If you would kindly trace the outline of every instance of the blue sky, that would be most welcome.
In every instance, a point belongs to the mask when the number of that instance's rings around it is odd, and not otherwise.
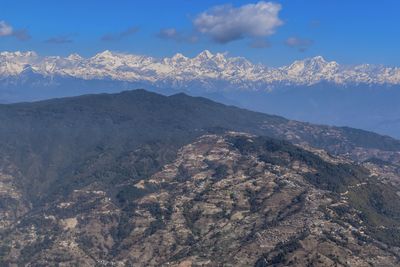
[[[178,52],[192,56],[205,49],[215,52],[226,52],[234,56],[244,56],[255,62],[276,66],[287,64],[297,59],[321,55],[327,59],[346,64],[369,63],[391,65],[399,65],[400,59],[400,1],[394,0],[371,1],[367,0],[289,0],[273,1],[272,6],[281,8],[275,15],[275,21],[268,22],[270,14],[262,15],[261,22],[265,19],[266,24],[255,21],[251,25],[252,12],[256,12],[258,1],[218,1],[199,0],[119,1],[85,0],[33,1],[1,0],[0,22],[3,22],[3,35],[0,27],[0,51],[33,50],[42,55],[67,55],[75,52],[85,56],[91,56],[105,49],[160,57],[173,55]],[[220,22],[200,20],[201,14],[217,16]],[[237,18],[233,15],[225,14],[227,9],[236,14],[249,14],[249,18]],[[226,18],[236,24],[233,28],[223,24]],[[251,7],[251,11],[243,11],[245,6]],[[218,11],[215,6],[226,5]],[[12,27],[12,33],[6,30]],[[270,4],[268,0],[262,4]]]

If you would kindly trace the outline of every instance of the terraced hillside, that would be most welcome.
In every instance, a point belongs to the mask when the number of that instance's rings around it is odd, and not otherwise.
[[[178,95],[167,97],[140,90],[113,95],[97,95],[30,103],[0,106],[0,258],[2,265],[59,266],[331,266],[398,266],[400,241],[400,170],[399,160],[400,142],[394,139],[354,129],[312,125],[226,106],[204,99]]]

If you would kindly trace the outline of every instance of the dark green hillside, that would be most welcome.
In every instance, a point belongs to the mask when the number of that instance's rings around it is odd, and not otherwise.
[[[173,158],[178,148],[205,133],[232,130],[285,139],[288,131],[298,134],[298,138],[290,141],[303,142],[335,152],[346,153],[357,147],[373,148],[391,151],[400,149],[400,142],[391,138],[348,128],[337,128],[298,123],[291,124],[284,118],[249,111],[217,103],[207,99],[179,94],[168,97],[143,90],[136,90],[113,94],[88,95],[30,103],[24,103],[0,106],[0,161],[4,164],[13,163],[19,171],[13,175],[19,176],[28,196],[36,201],[71,190],[77,186],[81,187],[97,179],[101,188],[129,179],[134,179],[149,175]],[[157,147],[155,155],[150,155],[147,162],[141,153],[149,147]]]
[[[0,148],[1,160],[14,162],[20,170],[28,193],[34,198],[41,197],[60,185],[71,179],[81,186],[96,177],[101,177],[107,184],[114,181],[122,175],[126,178],[133,173],[121,166],[121,160],[126,158],[137,149],[153,145],[160,146],[159,151],[166,149],[165,154],[172,155],[182,145],[207,132],[217,129],[236,129],[242,131],[260,131],[257,126],[263,120],[285,122],[282,118],[245,111],[237,108],[224,106],[202,98],[195,98],[179,95],[168,97],[141,90],[136,90],[113,95],[104,94],[52,100],[40,102],[0,106]],[[171,156],[161,157],[143,167],[130,166],[129,168],[143,168],[142,172],[147,175],[150,170],[154,171],[159,165],[163,165]],[[65,190],[72,185],[61,187]]]
[[[400,257],[397,253],[400,211],[397,168],[399,161],[400,142],[394,139],[354,129],[313,125],[223,105],[209,100],[180,94],[167,97],[142,90],[136,90],[115,94],[89,95],[31,103],[0,105],[0,265],[25,265],[44,266],[62,264],[69,266],[156,266],[164,265],[177,266],[189,259],[197,267],[208,261],[216,265],[249,266],[267,263],[276,266],[310,266],[311,262],[318,262],[320,266],[334,266],[342,258],[365,266],[372,261],[377,266],[394,266]]]

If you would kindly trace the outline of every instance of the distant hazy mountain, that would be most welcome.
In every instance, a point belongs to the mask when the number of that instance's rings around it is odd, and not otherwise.
[[[169,97],[141,90],[112,94],[89,95],[30,103],[0,105],[0,266],[257,266],[397,266],[399,262],[400,232],[400,141],[361,130],[309,124],[220,104],[203,98],[177,94]]]
[[[350,126],[378,132],[400,138],[400,104],[400,68],[374,65],[343,66],[333,61],[328,62],[320,56],[295,62],[288,66],[273,68],[258,64],[254,64],[244,58],[228,57],[224,54],[213,54],[206,50],[191,59],[179,53],[170,58],[159,59],[151,57],[110,52],[106,51],[89,58],[84,58],[76,54],[65,57],[42,57],[33,52],[0,52],[0,102],[4,103],[45,99],[54,97],[73,96],[87,93],[116,92],[129,89],[146,88],[165,94],[169,94],[183,91],[189,94],[208,97],[225,103],[238,105],[253,110],[275,114],[298,120],[342,126]]]

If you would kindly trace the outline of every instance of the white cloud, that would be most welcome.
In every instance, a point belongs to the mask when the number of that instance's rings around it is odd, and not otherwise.
[[[164,28],[166,29],[161,29],[159,33],[158,32],[158,37],[166,39],[174,39],[178,37],[179,37],[179,35],[178,31],[174,28]]]
[[[50,38],[46,40],[45,39],[45,43],[52,44],[64,44],[71,43],[73,42],[72,38],[68,35],[63,35],[65,36],[55,36]]]
[[[9,36],[13,34],[13,28],[8,24],[4,21],[0,21],[0,37],[7,36]]]
[[[279,17],[279,13],[281,9],[281,5],[276,3],[261,1],[255,4],[248,4],[238,7],[234,7],[230,5],[217,6],[197,15],[193,21],[193,24],[197,31],[210,36],[213,41],[220,43],[227,43],[232,41],[249,37],[252,38],[263,37],[271,35],[275,33],[277,27],[283,24]]]
[[[131,27],[121,32],[114,33],[110,33],[103,36],[102,36],[101,40],[104,41],[119,41],[127,37],[131,36],[135,34],[139,31],[139,28],[135,26],[133,27]]]
[[[31,39],[31,35],[29,33],[26,29],[23,29],[19,30],[13,31],[12,35],[18,40],[21,41],[27,41]]]
[[[13,37],[20,41],[28,41],[31,37],[29,33],[26,29],[13,29],[13,27],[4,21],[0,21],[0,37]]]
[[[300,51],[303,52],[308,49],[312,44],[313,46],[313,40],[308,39],[304,39],[296,37],[290,37],[286,40],[285,44],[291,47],[296,48]]]
[[[188,35],[181,32],[180,32],[174,28],[163,28],[165,29],[161,29],[157,35],[159,38],[169,40],[173,40],[177,42],[184,42],[191,43],[195,43],[198,41],[198,37],[195,35],[194,34]]]

